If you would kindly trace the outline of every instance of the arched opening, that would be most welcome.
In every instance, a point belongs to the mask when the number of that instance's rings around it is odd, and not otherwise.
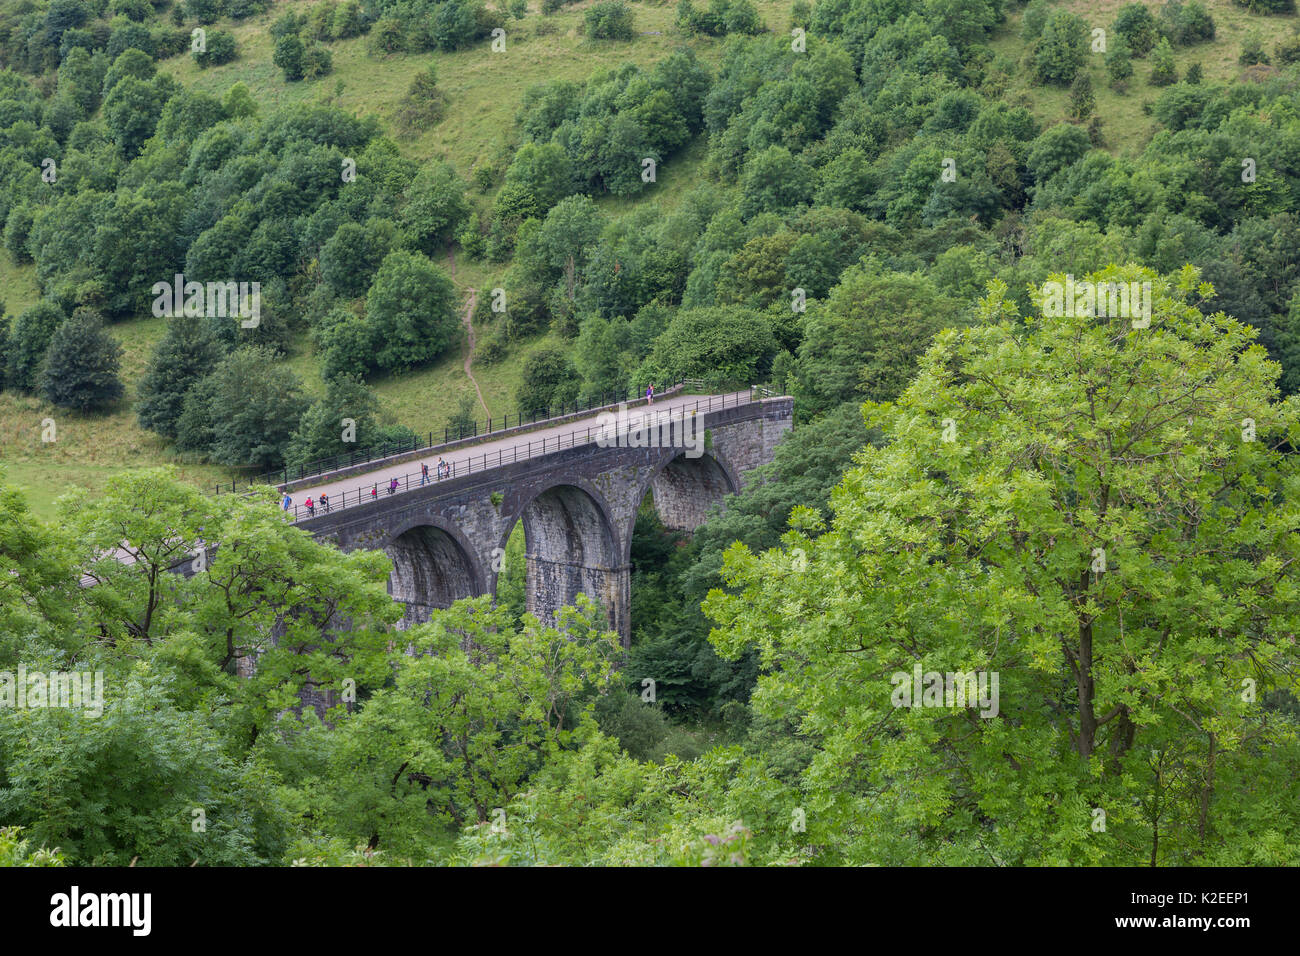
[[[709,455],[691,458],[683,454],[673,459],[656,474],[651,483],[650,490],[656,510],[664,526],[675,531],[693,531],[704,523],[712,506],[737,490],[732,479],[718,460]]]
[[[605,510],[588,491],[573,485],[559,485],[544,491],[529,502],[521,515],[526,551],[526,609],[541,619],[550,620],[559,607],[573,604],[578,594],[584,594],[605,608],[611,627],[627,641],[628,632],[625,619],[628,595],[628,575],[615,534]]]
[[[527,608],[527,555],[523,523],[520,519],[514,525],[502,547],[494,558],[498,563],[493,566],[497,572],[495,578],[495,600],[497,605],[509,611],[514,621],[518,622]]]
[[[478,591],[473,564],[463,547],[446,531],[430,525],[419,525],[401,534],[384,549],[395,565],[389,580],[389,593],[407,609],[397,628],[405,629],[428,620],[433,609],[447,608],[457,600],[475,595]]]

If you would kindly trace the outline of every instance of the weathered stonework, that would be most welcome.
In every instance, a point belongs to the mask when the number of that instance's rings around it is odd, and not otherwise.
[[[711,504],[743,486],[747,472],[771,460],[776,444],[792,425],[792,399],[773,398],[703,414],[708,443],[703,457],[687,459],[680,448],[634,448],[585,445],[440,482],[352,508],[300,521],[298,525],[346,550],[363,547],[385,550],[395,562],[389,591],[407,606],[405,626],[428,619],[431,609],[446,607],[459,598],[495,592],[497,572],[511,529],[522,520],[527,548],[527,610],[545,619],[582,592],[601,602],[626,645],[630,636],[630,547],[637,510],[647,490],[653,490],[656,507],[667,527],[690,531],[702,523]]]

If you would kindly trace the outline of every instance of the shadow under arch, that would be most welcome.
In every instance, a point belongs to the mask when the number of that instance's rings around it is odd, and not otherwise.
[[[585,594],[605,608],[611,628],[619,633],[625,647],[630,637],[627,620],[630,578],[619,535],[609,507],[600,492],[585,479],[577,478],[554,484],[537,493],[519,508],[517,520],[523,524],[526,552],[526,610],[547,622],[561,606],[573,604],[578,594]],[[500,543],[503,553],[509,536],[509,528]]]
[[[642,498],[647,491],[652,494],[655,509],[665,527],[679,531],[692,531],[704,524],[713,505],[721,501],[728,495],[739,492],[740,483],[733,469],[713,453],[706,453],[694,458],[681,452],[664,457],[643,487]]]
[[[446,608],[457,600],[483,593],[482,576],[468,543],[457,529],[426,520],[415,521],[393,536],[383,549],[394,562],[388,585],[389,593],[406,607],[398,629],[405,629],[428,620],[432,610]]]

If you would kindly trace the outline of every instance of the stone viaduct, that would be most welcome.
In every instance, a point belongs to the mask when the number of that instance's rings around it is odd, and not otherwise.
[[[395,562],[389,591],[407,607],[402,627],[429,619],[431,609],[447,607],[457,599],[494,592],[507,539],[517,522],[522,521],[527,553],[527,610],[545,619],[582,592],[602,603],[625,646],[630,638],[630,549],[638,508],[648,490],[666,527],[691,531],[703,522],[710,504],[742,488],[748,471],[771,460],[776,443],[792,426],[793,399],[775,396],[697,412],[702,420],[703,454],[690,458],[682,447],[605,447],[591,440],[530,457],[480,469],[376,499],[299,520],[299,526],[343,549],[383,549]]]

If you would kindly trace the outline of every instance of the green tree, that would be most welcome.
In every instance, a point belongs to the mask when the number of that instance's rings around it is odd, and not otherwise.
[[[1270,60],[1263,47],[1262,35],[1258,29],[1249,30],[1242,42],[1242,46],[1238,61],[1240,65],[1245,66],[1260,64],[1268,64]]]
[[[1130,49],[1122,37],[1117,36],[1110,46],[1105,55],[1105,65],[1110,86],[1121,91],[1134,72]]]
[[[590,39],[632,40],[635,36],[634,15],[629,5],[621,0],[602,0],[587,10],[584,16],[584,27],[586,36]]]
[[[6,366],[5,383],[10,388],[25,391],[34,391],[37,387],[40,367],[50,342],[67,317],[54,301],[43,300],[19,315],[10,329],[6,346]]]
[[[272,59],[275,66],[281,69],[286,81],[294,81],[301,80],[304,75],[304,46],[300,37],[295,33],[290,33],[282,36],[276,41]]]
[[[545,414],[549,411],[554,412],[562,405],[573,401],[578,392],[579,378],[571,361],[563,349],[552,346],[543,346],[530,353],[523,365],[521,372],[521,383],[516,392],[516,405],[520,413],[528,416]]]
[[[893,863],[919,857],[945,862],[1164,864],[1294,862],[1300,811],[1280,795],[1300,760],[1294,724],[1271,714],[1245,686],[1279,686],[1296,659],[1298,506],[1283,490],[1298,481],[1294,462],[1280,449],[1300,436],[1300,406],[1274,403],[1277,369],[1252,342],[1254,332],[1220,313],[1208,318],[1193,304],[1209,291],[1190,267],[1170,281],[1141,269],[1109,269],[1089,280],[1153,282],[1151,324],[1134,328],[1130,316],[1017,319],[1000,285],[986,301],[981,325],[939,335],[911,386],[893,406],[867,405],[863,416],[883,428],[887,443],[864,451],[831,498],[835,517],[826,534],[787,533],[782,548],[757,557],[738,547],[729,552],[726,579],[739,593],[713,592],[705,607],[718,623],[716,643],[728,656],[756,646],[768,671],[754,697],[761,712],[796,712],[824,756],[809,767],[802,784],[836,820],[857,825],[835,841],[845,862]],[[910,694],[916,671],[933,688],[931,673],[986,675],[984,705]],[[815,515],[795,515],[795,527],[817,527]]]
[[[192,55],[195,61],[202,68],[215,65],[219,65],[233,61],[237,55],[237,47],[234,35],[226,31],[218,30],[212,30],[207,32],[205,48],[202,52],[193,51]]]
[[[444,272],[422,255],[397,249],[386,257],[376,274],[367,296],[366,310],[375,367],[386,370],[407,369],[435,358],[451,346],[459,333],[460,323],[456,314],[457,298],[454,286]]]
[[[378,401],[370,390],[358,379],[343,374],[328,380],[325,395],[305,410],[287,450],[286,459],[290,464],[300,464],[335,455],[346,454],[374,447],[377,443],[378,427],[377,421]]]
[[[391,220],[373,219],[363,225],[349,222],[342,224],[322,248],[318,260],[321,275],[332,291],[348,299],[364,295],[381,263],[398,242],[397,230]]]
[[[137,386],[136,414],[140,425],[165,437],[174,438],[187,391],[213,371],[222,355],[222,350],[212,334],[210,322],[205,318],[180,315],[170,319],[163,337],[155,348],[145,372]]]
[[[1071,118],[1081,121],[1087,120],[1097,106],[1090,75],[1082,70],[1075,78],[1070,88],[1069,108]]]
[[[655,341],[653,350],[634,375],[633,387],[639,390],[652,382],[661,390],[686,378],[700,378],[718,385],[748,385],[761,380],[778,348],[768,316],[749,309],[730,307],[712,307],[697,309],[683,309],[676,313],[663,333]]]
[[[747,218],[762,212],[784,212],[793,207],[811,200],[814,186],[813,175],[806,162],[782,146],[774,146],[753,156],[746,162],[740,182],[742,194],[741,211]]]
[[[924,275],[881,271],[878,263],[869,260],[846,271],[823,305],[810,307],[803,340],[798,351],[798,395],[812,411],[828,410],[858,395],[877,401],[888,401],[900,393],[913,376],[916,362],[938,330],[953,323],[961,311],[957,304],[941,295],[931,279]]]
[[[187,393],[177,427],[178,437],[208,434],[207,451],[212,460],[221,464],[268,469],[282,464],[292,435],[306,406],[297,377],[264,349],[244,348],[232,353],[220,362],[210,376]]]
[[[1044,27],[1042,35],[1035,48],[1034,58],[1036,73],[1041,81],[1065,86],[1072,82],[1087,56],[1087,27],[1083,20],[1076,15],[1064,10],[1057,10],[1051,14]]]
[[[100,313],[80,307],[57,329],[48,346],[39,377],[38,387],[41,394],[54,405],[84,411],[102,408],[123,396],[123,386],[119,377],[121,346],[105,331]]]
[[[419,249],[429,255],[435,255],[441,246],[452,238],[468,216],[470,208],[465,196],[465,184],[447,162],[435,161],[422,167],[406,191],[401,221]]]
[[[1152,56],[1152,70],[1149,82],[1154,86],[1167,86],[1177,81],[1177,74],[1176,65],[1172,48],[1167,38],[1162,37],[1153,49]]]
[[[1160,36],[1155,19],[1148,8],[1142,2],[1129,2],[1120,8],[1111,31],[1122,39],[1135,56],[1142,57],[1152,50]]]
[[[371,846],[423,860],[443,826],[485,823],[550,758],[582,746],[597,735],[592,711],[595,695],[611,684],[618,637],[605,629],[604,615],[583,595],[577,609],[565,609],[554,625],[543,625],[528,614],[519,626],[486,596],[463,601],[402,634],[415,654],[393,656],[391,685],[375,691],[355,715],[341,722],[339,747],[318,785],[325,792],[313,802],[333,832],[369,840]]]
[[[119,81],[105,96],[101,112],[114,143],[126,158],[134,158],[155,130],[163,107],[179,84],[169,76],[159,76],[150,82],[129,76]]]

